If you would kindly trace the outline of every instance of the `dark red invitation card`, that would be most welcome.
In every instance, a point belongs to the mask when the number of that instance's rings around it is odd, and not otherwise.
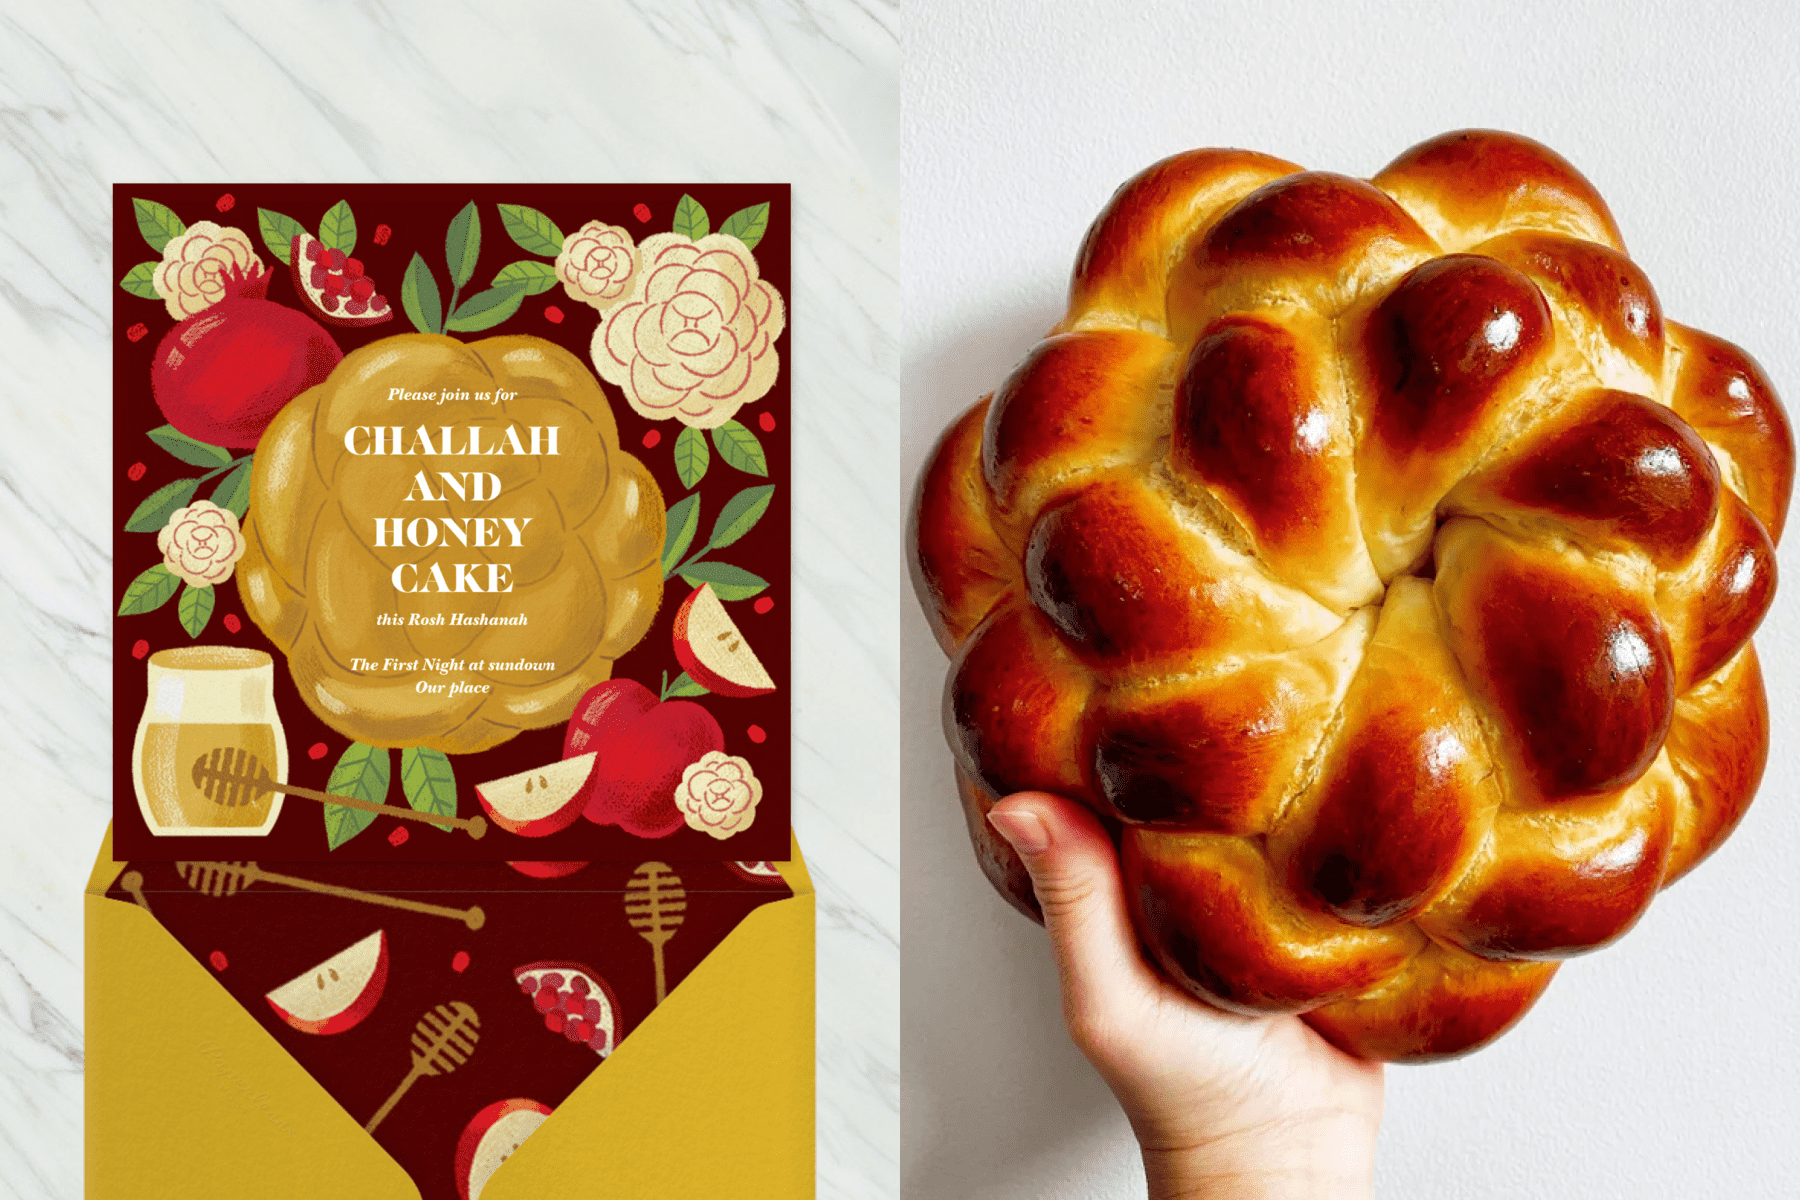
[[[766,860],[789,849],[789,193],[786,185],[143,185],[115,189],[115,848],[128,860],[537,861]]]

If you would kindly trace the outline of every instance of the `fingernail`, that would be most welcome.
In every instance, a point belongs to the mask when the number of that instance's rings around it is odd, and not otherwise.
[[[1048,849],[1051,840],[1048,828],[1040,816],[1028,809],[997,809],[989,811],[988,820],[1016,851],[1024,855],[1036,855]]]

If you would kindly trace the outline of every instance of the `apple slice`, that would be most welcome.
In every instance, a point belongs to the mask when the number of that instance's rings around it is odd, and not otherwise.
[[[702,583],[684,602],[674,618],[673,636],[675,653],[690,677],[713,693],[730,697],[751,697],[773,693],[777,686],[727,613],[709,584]]]
[[[596,752],[585,754],[495,780],[476,784],[476,791],[480,802],[497,824],[508,831],[529,837],[547,836],[568,827],[582,814],[587,783],[595,768]]]
[[[495,1102],[483,1109],[472,1119],[459,1138],[455,1154],[455,1171],[460,1200],[477,1200],[497,1169],[553,1113],[551,1108],[534,1100],[519,1098]]]
[[[377,931],[267,994],[265,998],[280,1018],[300,1032],[321,1035],[340,1033],[354,1027],[370,1014],[384,991],[388,973],[389,955],[384,931]]]

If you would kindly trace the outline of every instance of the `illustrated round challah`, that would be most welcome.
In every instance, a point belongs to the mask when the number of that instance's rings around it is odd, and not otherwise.
[[[1036,788],[1081,800],[1115,831],[1136,929],[1151,959],[1193,995],[1238,1013],[1297,1013],[1340,1049],[1373,1060],[1419,1060],[1464,1053],[1503,1033],[1539,997],[1562,959],[1609,943],[1731,831],[1751,801],[1767,756],[1768,715],[1751,635],[1773,598],[1775,553],[1792,485],[1793,436],[1769,381],[1748,354],[1711,335],[1668,322],[1599,195],[1564,159],[1524,137],[1470,130],[1419,144],[1367,182],[1237,150],[1196,150],[1161,161],[1122,186],[1088,231],[1075,264],[1067,315],[998,388],[948,428],[922,472],[909,531],[916,589],[951,663],[943,716],[977,858],[997,887],[1028,914],[1036,909],[1024,867],[983,817],[1002,794]]]

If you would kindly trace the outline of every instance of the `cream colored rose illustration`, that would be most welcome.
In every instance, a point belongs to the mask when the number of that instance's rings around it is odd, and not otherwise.
[[[621,227],[607,225],[599,221],[589,221],[580,229],[566,238],[554,266],[568,298],[588,305],[603,313],[613,308],[625,299],[637,274],[638,260],[637,250],[629,233]]]
[[[263,270],[263,264],[252,248],[248,235],[234,227],[222,227],[210,221],[199,221],[164,245],[163,259],[153,274],[153,288],[163,300],[171,317],[182,320],[209,307],[224,297],[228,275],[234,266],[253,275]]]
[[[175,511],[158,535],[158,546],[164,557],[164,566],[193,587],[209,587],[230,579],[247,546],[234,513],[209,501],[199,500]]]
[[[692,428],[714,428],[732,418],[741,406],[765,396],[777,378],[780,360],[773,344],[786,326],[782,295],[760,277],[756,260],[741,240],[728,234],[711,234],[696,241],[672,233],[652,235],[638,247],[639,267],[629,300],[607,313],[592,342],[592,358],[599,376],[620,388],[635,411],[652,420],[675,418]]]
[[[763,789],[746,759],[711,750],[699,760],[684,769],[681,783],[676,791],[676,802],[689,827],[721,840],[749,827],[754,820],[756,807],[762,797]]]

